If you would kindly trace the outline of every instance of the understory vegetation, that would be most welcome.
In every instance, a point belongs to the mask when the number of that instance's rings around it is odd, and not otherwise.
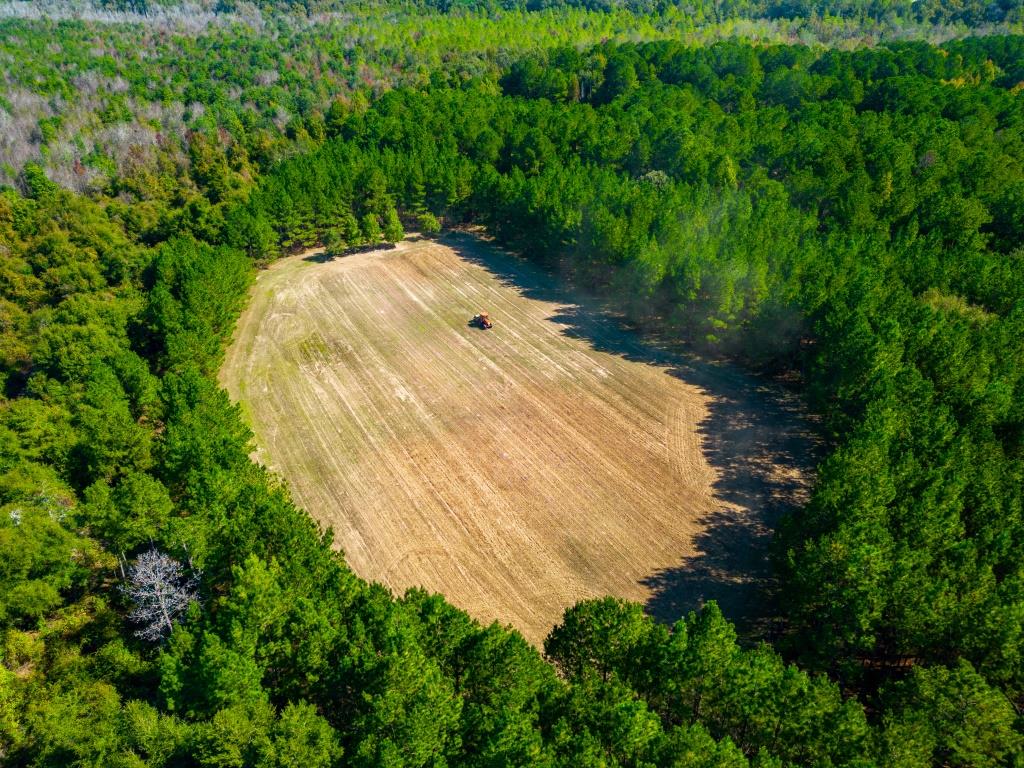
[[[842,50],[816,45],[722,41],[701,47],[667,39],[663,16],[596,8],[550,10],[598,24],[592,36],[531,43],[559,18],[522,9],[524,43],[497,53],[470,35],[450,57],[430,45],[392,61],[389,46],[343,42],[344,22],[295,30],[223,31],[201,39],[77,21],[0,23],[8,89],[0,96],[6,186],[0,196],[0,763],[13,766],[766,766],[1017,766],[1024,754],[1024,36],[990,36]],[[781,635],[772,644],[744,645],[714,603],[668,627],[652,622],[639,606],[608,598],[572,607],[539,652],[509,628],[480,626],[440,597],[413,590],[400,598],[357,578],[275,477],[248,459],[252,437],[214,378],[256,267],[303,246],[349,247],[401,238],[403,227],[479,223],[502,244],[611,299],[630,320],[694,348],[797,383],[828,444],[812,499],[775,534]],[[140,614],[140,563],[162,562],[172,601],[149,589]],[[426,40],[434,23],[463,31],[500,23],[469,12],[424,21]],[[653,40],[600,39],[629,15]],[[288,42],[293,34],[338,39],[337,49]],[[399,34],[366,21],[365,36]]]

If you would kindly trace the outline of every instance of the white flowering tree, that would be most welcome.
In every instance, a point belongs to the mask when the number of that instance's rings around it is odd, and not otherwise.
[[[188,572],[182,564],[153,547],[140,555],[136,561],[128,570],[125,583],[122,588],[134,605],[129,617],[132,622],[142,626],[135,634],[144,640],[158,641],[170,634],[174,623],[198,597],[199,578],[197,574]]]

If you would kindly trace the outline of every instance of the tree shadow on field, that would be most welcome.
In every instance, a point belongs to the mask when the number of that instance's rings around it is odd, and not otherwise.
[[[393,243],[380,243],[371,245],[355,246],[347,248],[340,252],[329,252],[326,250],[321,250],[303,257],[303,261],[319,264],[323,264],[352,255],[374,251],[383,250],[394,250],[397,246]]]
[[[717,474],[713,487],[717,508],[696,522],[703,527],[693,542],[694,555],[681,556],[678,565],[650,574],[640,582],[651,591],[645,609],[657,620],[672,623],[711,600],[717,601],[726,616],[735,622],[742,637],[750,639],[769,637],[777,612],[774,601],[774,580],[768,555],[771,536],[784,514],[805,501],[819,447],[811,418],[804,413],[798,398],[780,386],[726,363],[701,359],[667,340],[647,337],[627,327],[620,316],[599,300],[570,289],[563,277],[501,250],[470,234],[458,232],[445,235],[442,241],[467,261],[483,267],[502,283],[526,297],[562,305],[551,321],[560,324],[564,335],[585,341],[592,349],[657,367],[697,388],[709,398],[707,414],[698,425],[704,457]]]
[[[770,637],[778,614],[775,598],[775,582],[769,558],[770,540],[782,517],[805,501],[819,446],[811,424],[794,395],[735,371],[725,377],[720,370],[709,373],[697,365],[674,367],[668,372],[700,387],[711,396],[706,417],[698,424],[704,456],[718,474],[713,486],[718,507],[698,521],[702,528],[693,541],[695,554],[681,558],[679,565],[653,573],[642,581],[652,592],[645,608],[657,619],[671,623],[710,600],[717,601],[724,614],[735,622],[741,635],[749,639]]]

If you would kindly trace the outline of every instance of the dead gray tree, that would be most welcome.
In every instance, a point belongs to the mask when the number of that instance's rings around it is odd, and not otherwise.
[[[129,567],[126,582],[121,588],[135,606],[128,617],[132,622],[142,626],[135,632],[136,636],[149,641],[158,641],[170,634],[174,623],[198,597],[199,578],[197,574],[188,572],[182,564],[154,547],[139,556],[133,565]]]

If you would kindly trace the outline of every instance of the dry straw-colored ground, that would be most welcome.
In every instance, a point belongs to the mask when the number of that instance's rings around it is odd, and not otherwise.
[[[538,643],[567,607],[582,598],[611,594],[646,602],[652,613],[669,619],[711,597],[737,618],[758,614],[767,532],[779,510],[804,491],[800,471],[810,444],[792,405],[732,369],[654,351],[601,313],[556,287],[556,280],[467,234],[452,234],[439,242],[407,241],[397,247],[325,261],[314,253],[282,260],[260,275],[222,370],[222,383],[242,406],[257,438],[257,458],[286,478],[298,503],[333,532],[351,567],[363,577],[383,582],[399,593],[416,584],[437,591],[482,620],[510,623]],[[467,327],[467,320],[480,309],[490,311],[496,327],[488,332]]]

